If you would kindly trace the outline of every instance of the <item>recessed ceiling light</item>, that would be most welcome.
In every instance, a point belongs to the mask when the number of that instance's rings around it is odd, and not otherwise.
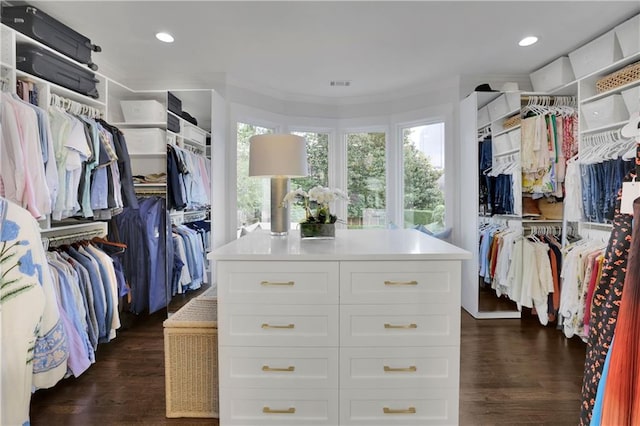
[[[171,43],[174,41],[174,37],[170,34],[165,32],[160,32],[155,35],[157,39],[163,42],[167,43]]]
[[[535,44],[538,40],[538,38],[534,36],[528,36],[519,41],[519,46],[524,47],[529,46]]]

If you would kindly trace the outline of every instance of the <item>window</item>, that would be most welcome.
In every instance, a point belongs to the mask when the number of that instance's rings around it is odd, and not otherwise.
[[[406,228],[422,225],[432,232],[440,232],[445,229],[444,174],[444,153],[445,127],[444,122],[403,128],[402,132],[404,181],[404,224]]]
[[[379,227],[386,227],[386,137],[385,133],[372,133],[346,133],[347,155],[347,192],[350,198],[350,202],[348,206],[348,228]]]
[[[291,179],[290,186],[291,191],[300,188],[306,191],[316,186],[328,186],[328,169],[329,171],[328,159],[329,133],[303,132],[298,132],[294,131],[293,134],[300,136],[306,139],[307,145],[308,173],[310,174],[306,177]],[[303,220],[305,216],[304,208],[296,204],[291,206],[290,216],[290,220],[293,226]]]
[[[252,135],[274,133],[273,129],[238,122],[237,125],[237,217],[238,229],[245,227],[252,227],[262,222],[270,223],[270,181],[266,179],[251,177],[248,176],[249,170],[249,140]]]

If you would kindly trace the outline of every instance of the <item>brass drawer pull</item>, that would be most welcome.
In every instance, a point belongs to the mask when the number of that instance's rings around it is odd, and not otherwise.
[[[294,324],[282,325],[272,325],[265,323],[264,323],[260,326],[264,329],[292,329],[296,326]]]
[[[416,408],[414,407],[410,407],[406,409],[391,409],[387,407],[384,407],[383,410],[384,414],[416,414]]]
[[[387,329],[415,329],[417,328],[417,324],[413,323],[404,325],[394,325],[386,323],[385,322],[384,327]]]
[[[296,371],[294,366],[290,366],[285,368],[275,368],[265,365],[262,366],[262,371],[269,372],[292,372]]]
[[[292,286],[296,283],[294,281],[280,282],[261,281],[261,285],[264,286]]]
[[[411,366],[404,368],[393,368],[385,365],[384,367],[384,371],[387,372],[416,372],[417,370],[416,366]]]
[[[418,284],[419,283],[415,280],[407,281],[388,281],[388,280],[384,282],[384,285],[391,286],[414,286]]]
[[[271,409],[270,407],[266,406],[264,407],[263,408],[263,413],[272,414],[294,414],[296,411],[295,407],[291,407],[287,409],[278,410],[276,409]]]

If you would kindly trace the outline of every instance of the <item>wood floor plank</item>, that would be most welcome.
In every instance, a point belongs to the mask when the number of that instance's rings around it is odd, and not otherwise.
[[[577,338],[567,339],[553,327],[542,327],[535,317],[525,314],[522,319],[492,320],[475,320],[462,310],[460,417],[460,425],[576,425],[578,420],[580,407],[580,391],[586,345]],[[137,318],[129,329],[120,331],[114,341],[99,346],[96,363],[80,377],[65,379],[51,389],[38,391],[33,395],[31,407],[31,424],[35,426],[70,425],[202,425],[219,426],[216,419],[166,419],[165,414],[164,351],[163,346],[163,313]]]

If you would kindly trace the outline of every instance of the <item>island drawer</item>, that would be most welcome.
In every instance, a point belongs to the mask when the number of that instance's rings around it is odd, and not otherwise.
[[[284,305],[262,304],[220,304],[218,308],[219,316],[218,324],[219,330],[219,341],[221,346],[264,346],[268,347],[289,346],[303,347],[316,346],[338,346],[338,305]]]
[[[272,388],[338,388],[338,347],[322,348],[318,347],[310,348],[282,347],[275,348],[263,347],[222,347],[220,349],[219,359],[221,387]]]
[[[225,261],[218,264],[219,298],[228,303],[266,303],[289,304],[338,304],[338,291],[339,269],[338,262],[308,262],[256,261],[252,262],[236,261]]]
[[[451,305],[433,305],[416,304],[412,305],[340,305],[340,347],[351,346],[386,346],[390,347],[401,346],[417,347],[422,346],[453,346],[459,344],[460,332],[460,311]]]
[[[379,262],[359,261],[350,261],[340,263],[340,303],[345,304],[373,304],[377,303],[392,304],[420,303],[429,304],[460,304],[460,269],[458,261],[383,261]]]

